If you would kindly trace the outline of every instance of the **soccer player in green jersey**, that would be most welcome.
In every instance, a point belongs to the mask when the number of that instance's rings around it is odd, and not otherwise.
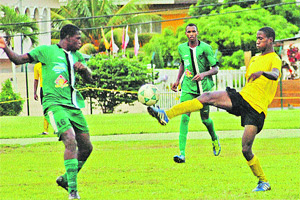
[[[81,95],[75,88],[75,72],[79,73],[85,81],[91,81],[92,78],[90,69],[86,65],[85,61],[81,53],[77,51],[81,45],[81,32],[79,28],[73,25],[69,24],[63,27],[60,32],[60,40],[59,44],[53,45],[42,45],[25,54],[21,55],[17,54],[8,47],[4,39],[0,36],[0,45],[11,61],[17,65],[25,63],[42,63],[43,93],[44,95],[42,103],[44,114],[46,118],[51,124],[59,138],[65,144],[64,159],[64,163],[66,171],[64,175],[58,177],[56,181],[58,185],[69,191],[69,199],[80,199],[77,187],[77,174],[87,160],[93,149],[90,139],[88,126],[84,116],[80,109],[84,107],[84,101]]]
[[[218,62],[213,53],[211,46],[204,42],[197,39],[198,31],[196,24],[188,24],[186,27],[186,31],[185,33],[189,41],[184,43],[178,46],[178,50],[181,60],[181,62],[176,82],[173,84],[171,89],[176,92],[181,79],[184,74],[184,77],[181,86],[181,95],[180,102],[184,102],[196,98],[202,91],[206,92],[211,91],[214,85],[213,81],[212,76],[218,73]],[[185,163],[185,152],[188,130],[188,126],[190,119],[190,112],[181,115],[179,139],[179,145],[180,155],[173,156],[174,161],[178,163]],[[212,140],[213,150],[214,155],[217,156],[220,154],[221,149],[218,136],[216,135],[213,122],[211,118],[209,118],[209,105],[205,105],[203,109],[200,110],[200,113],[202,122],[207,128]]]
[[[234,89],[228,88],[224,91],[207,92],[192,100],[181,103],[174,106],[170,109],[166,111],[152,107],[148,107],[149,114],[156,118],[162,125],[166,125],[171,118],[189,112],[200,110],[206,105],[212,105],[216,107],[224,109],[228,112],[237,116],[241,116],[241,124],[244,128],[244,131],[242,139],[242,151],[243,155],[247,161],[247,163],[253,173],[259,180],[257,187],[252,191],[266,191],[271,189],[271,188],[263,171],[257,156],[252,153],[252,146],[256,135],[262,130],[267,112],[268,105],[271,103],[275,95],[277,88],[281,70],[281,61],[278,55],[274,52],[273,43],[275,39],[275,33],[273,29],[269,27],[264,27],[259,29],[256,36],[256,47],[261,53],[260,55],[252,57],[246,72],[246,76],[247,82],[240,92],[236,92]]]

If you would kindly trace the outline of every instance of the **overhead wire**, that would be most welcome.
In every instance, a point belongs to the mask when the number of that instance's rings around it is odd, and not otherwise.
[[[254,8],[239,10],[221,13],[218,13],[203,15],[194,16],[177,18],[161,20],[152,21],[135,23],[127,24],[115,25],[109,26],[105,26],[86,28],[81,28],[81,30],[93,30],[102,28],[104,29],[109,28],[114,28],[123,27],[127,25],[130,26],[135,26],[149,24],[156,23],[160,23],[165,22],[182,20],[191,19],[197,18],[214,16],[221,15],[236,13],[246,12],[256,10],[274,7],[279,6],[294,4],[298,3],[296,2],[287,2],[283,3],[273,4],[257,8]],[[27,36],[36,35],[52,33],[60,31],[45,31],[47,32],[42,32],[27,34],[25,35]],[[18,34],[14,35],[10,35],[6,37],[24,36],[21,34]],[[246,0],[248,1],[238,2],[241,3],[249,1],[254,1],[252,0]],[[218,4],[205,4],[208,5],[220,5]]]
[[[183,7],[175,8],[161,9],[153,10],[136,12],[126,13],[115,14],[109,15],[105,15],[86,17],[68,18],[62,19],[48,20],[44,20],[28,22],[13,23],[1,24],[1,26],[16,25],[21,25],[37,23],[46,23],[53,22],[70,21],[83,20],[87,19],[106,18],[118,16],[120,16],[135,15],[151,13],[164,12],[170,11],[181,10],[190,9],[190,6],[187,6]],[[221,3],[205,4],[197,6],[194,6],[193,9],[211,6],[218,6],[227,5],[244,3],[249,2],[257,2],[254,0],[243,0],[245,1],[233,2]]]

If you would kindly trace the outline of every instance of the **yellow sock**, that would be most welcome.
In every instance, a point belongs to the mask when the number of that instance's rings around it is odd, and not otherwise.
[[[44,116],[44,132],[48,132],[49,123],[48,122]]]
[[[203,104],[197,99],[193,99],[193,100],[186,101],[176,105],[171,108],[170,110],[166,111],[166,113],[169,119],[173,118],[173,117],[187,113],[188,113],[192,112],[197,111],[203,108]]]
[[[248,164],[252,171],[255,176],[259,178],[259,180],[266,182],[267,182],[266,176],[265,175],[263,171],[259,161],[257,157],[254,154],[254,157],[249,161],[247,161]]]

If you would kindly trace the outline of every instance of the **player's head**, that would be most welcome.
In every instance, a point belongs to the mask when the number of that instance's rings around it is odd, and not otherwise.
[[[273,43],[275,39],[275,31],[270,27],[264,27],[260,29],[259,29],[257,33],[257,37],[256,46],[258,50],[263,52],[269,49],[273,49]]]
[[[81,34],[80,30],[77,26],[70,24],[66,24],[68,25],[63,26],[60,32],[60,39],[64,41],[65,41],[66,45],[66,50],[70,51],[74,51],[78,50],[81,46]]]
[[[74,36],[76,34],[80,33],[80,29],[76,26],[71,24],[66,24],[68,25],[63,26],[60,32],[60,38],[61,40],[66,38],[68,36]]]
[[[267,38],[272,38],[274,43],[275,39],[275,32],[273,28],[269,27],[264,27],[258,30],[261,31],[265,33]]]
[[[185,33],[189,40],[190,41],[195,41],[197,40],[198,30],[197,26],[195,24],[191,23],[186,26],[186,31]]]

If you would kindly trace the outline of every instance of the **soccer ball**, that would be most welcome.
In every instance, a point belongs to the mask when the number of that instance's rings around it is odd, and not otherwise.
[[[159,91],[157,87],[155,85],[151,84],[146,84],[142,86],[141,86],[139,90],[138,91],[138,101],[145,105],[149,106],[153,105],[157,103],[159,99]]]

